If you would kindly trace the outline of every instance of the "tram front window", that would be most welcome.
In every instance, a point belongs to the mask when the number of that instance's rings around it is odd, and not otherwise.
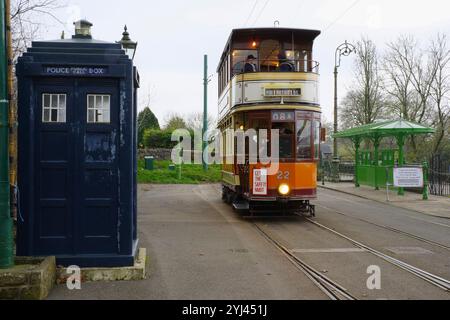
[[[279,130],[279,155],[280,159],[294,159],[294,141],[295,123],[273,123],[272,129]]]
[[[310,120],[303,119],[297,121],[297,159],[302,160],[310,160],[312,157],[311,133],[311,129],[312,129]]]

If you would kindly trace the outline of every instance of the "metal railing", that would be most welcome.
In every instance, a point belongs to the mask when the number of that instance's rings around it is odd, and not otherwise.
[[[430,194],[440,196],[450,196],[450,161],[442,158],[441,155],[434,155],[430,161],[429,172],[429,186]]]
[[[319,62],[312,60],[282,60],[260,59],[256,59],[251,62],[252,63],[243,61],[237,63],[233,66],[232,73],[234,75],[245,73],[270,72],[295,72],[312,73],[319,74]]]

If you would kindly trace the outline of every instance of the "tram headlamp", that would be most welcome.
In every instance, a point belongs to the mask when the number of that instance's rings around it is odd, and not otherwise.
[[[289,185],[285,184],[281,184],[278,189],[280,195],[285,196],[286,196],[290,193],[290,189]]]

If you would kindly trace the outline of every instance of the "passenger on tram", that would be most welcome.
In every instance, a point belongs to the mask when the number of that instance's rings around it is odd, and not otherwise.
[[[256,63],[255,64],[256,59],[253,55],[249,55],[247,58],[244,68],[244,72],[246,73],[257,72],[257,68]]]
[[[286,55],[284,52],[280,52],[279,56],[278,54],[279,64],[280,65],[279,70],[281,72],[293,72],[295,71],[295,67],[291,61],[287,59]]]

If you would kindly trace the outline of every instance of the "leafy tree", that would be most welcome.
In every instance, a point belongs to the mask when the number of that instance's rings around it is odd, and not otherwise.
[[[144,110],[139,113],[138,118],[138,141],[139,145],[142,145],[145,130],[151,129],[155,129],[160,130],[160,127],[158,119],[150,109],[151,108],[147,107]]]
[[[178,129],[186,129],[187,127],[186,121],[185,121],[183,117],[177,114],[172,114],[170,115],[169,115],[166,121],[166,125],[164,129],[165,130],[170,132],[174,131]]]

